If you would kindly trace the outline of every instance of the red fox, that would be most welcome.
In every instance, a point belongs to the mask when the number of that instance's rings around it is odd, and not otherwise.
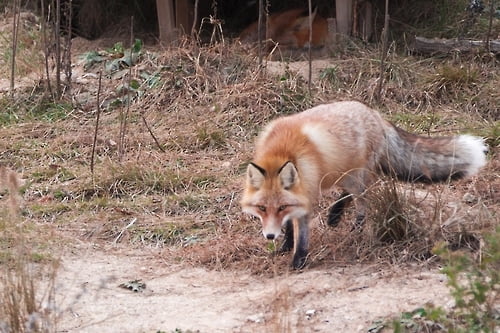
[[[241,202],[243,211],[259,218],[262,222],[263,234],[267,239],[276,240],[284,230],[284,240],[280,250],[285,251],[293,250],[292,267],[299,269],[305,265],[308,252],[308,221],[322,189],[326,189],[336,185],[343,189],[341,197],[329,210],[327,222],[332,226],[337,225],[347,203],[354,197],[356,210],[356,226],[361,226],[365,219],[366,200],[362,195],[378,174],[385,174],[408,182],[439,182],[474,175],[486,164],[486,147],[482,138],[468,135],[430,138],[409,133],[384,120],[378,112],[355,100],[320,105],[300,113],[276,119],[267,126],[257,139],[253,161],[248,165],[244,191]]]
[[[290,48],[302,48],[308,45],[309,39],[309,17],[304,9],[293,9],[287,11],[273,14],[269,16],[267,24],[268,28],[267,38],[282,46]],[[328,25],[326,19],[316,14],[317,9],[311,14],[313,19],[312,26],[312,38],[311,47],[317,47],[324,46],[328,33]],[[240,41],[247,43],[258,42],[258,22],[254,22],[242,31],[240,35]],[[265,23],[264,21],[261,36],[262,41],[266,38]]]

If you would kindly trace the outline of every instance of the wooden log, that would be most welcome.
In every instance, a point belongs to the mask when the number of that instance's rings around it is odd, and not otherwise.
[[[466,53],[487,49],[484,41],[449,39],[440,39],[436,38],[432,39],[416,36],[412,47],[415,52],[426,54],[447,54],[451,52],[464,52]],[[496,54],[500,54],[500,40],[490,40],[489,45],[490,52]]]

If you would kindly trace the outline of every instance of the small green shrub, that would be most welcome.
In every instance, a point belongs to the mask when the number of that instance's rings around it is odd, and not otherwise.
[[[385,321],[377,321],[369,328],[368,332],[381,332],[388,327],[392,327],[393,332],[450,332],[455,333],[484,332],[490,333],[498,332],[500,326],[500,227],[499,225],[493,233],[485,236],[480,258],[474,261],[469,254],[457,251],[451,251],[446,244],[442,244],[433,251],[447,263],[441,271],[447,276],[450,292],[455,302],[455,306],[448,312],[444,309],[430,304],[409,312],[403,312],[399,318],[394,319],[389,323]]]
[[[454,310],[448,314],[449,318],[444,325],[451,332],[495,332],[500,326],[500,232],[500,225],[493,233],[484,237],[484,245],[479,260],[472,260],[469,255],[458,252],[452,252],[443,245],[434,252],[445,259],[447,263],[442,272],[448,277],[448,284],[456,304]]]

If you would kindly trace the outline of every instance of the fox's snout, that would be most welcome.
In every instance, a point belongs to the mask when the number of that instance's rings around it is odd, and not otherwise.
[[[272,233],[268,233],[270,234],[265,234],[265,237],[269,240],[273,240],[277,237]]]
[[[281,226],[271,226],[267,225],[269,226],[263,226],[263,228],[262,232],[265,238],[269,240],[276,240],[281,234]]]

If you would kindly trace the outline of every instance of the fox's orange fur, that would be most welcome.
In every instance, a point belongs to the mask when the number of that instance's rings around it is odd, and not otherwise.
[[[266,35],[265,24],[264,22],[261,36],[263,41],[266,37],[281,46],[291,48],[302,48],[308,45],[309,41],[309,17],[304,9],[293,9],[273,14],[268,17],[267,26],[268,30]],[[316,11],[311,14],[313,19],[312,26],[312,33],[311,46],[316,47],[324,46],[328,33],[328,27],[326,19],[316,14]],[[250,43],[258,41],[258,22],[254,22],[246,28],[240,34],[240,40],[244,42]]]
[[[245,188],[241,202],[244,211],[261,219],[264,237],[275,240],[285,228],[285,237],[282,250],[294,250],[293,267],[302,268],[307,257],[308,239],[308,221],[322,189],[327,189],[335,185],[345,190],[339,201],[331,207],[328,218],[329,225],[337,225],[347,201],[354,197],[357,212],[356,225],[361,225],[365,218],[365,200],[362,194],[373,181],[377,174],[386,174],[405,181],[435,182],[474,175],[486,162],[486,148],[481,138],[465,135],[450,137],[433,138],[414,135],[396,127],[382,118],[379,113],[358,102],[346,101],[318,106],[297,114],[276,119],[265,128],[257,140],[253,162],[248,165]]]

